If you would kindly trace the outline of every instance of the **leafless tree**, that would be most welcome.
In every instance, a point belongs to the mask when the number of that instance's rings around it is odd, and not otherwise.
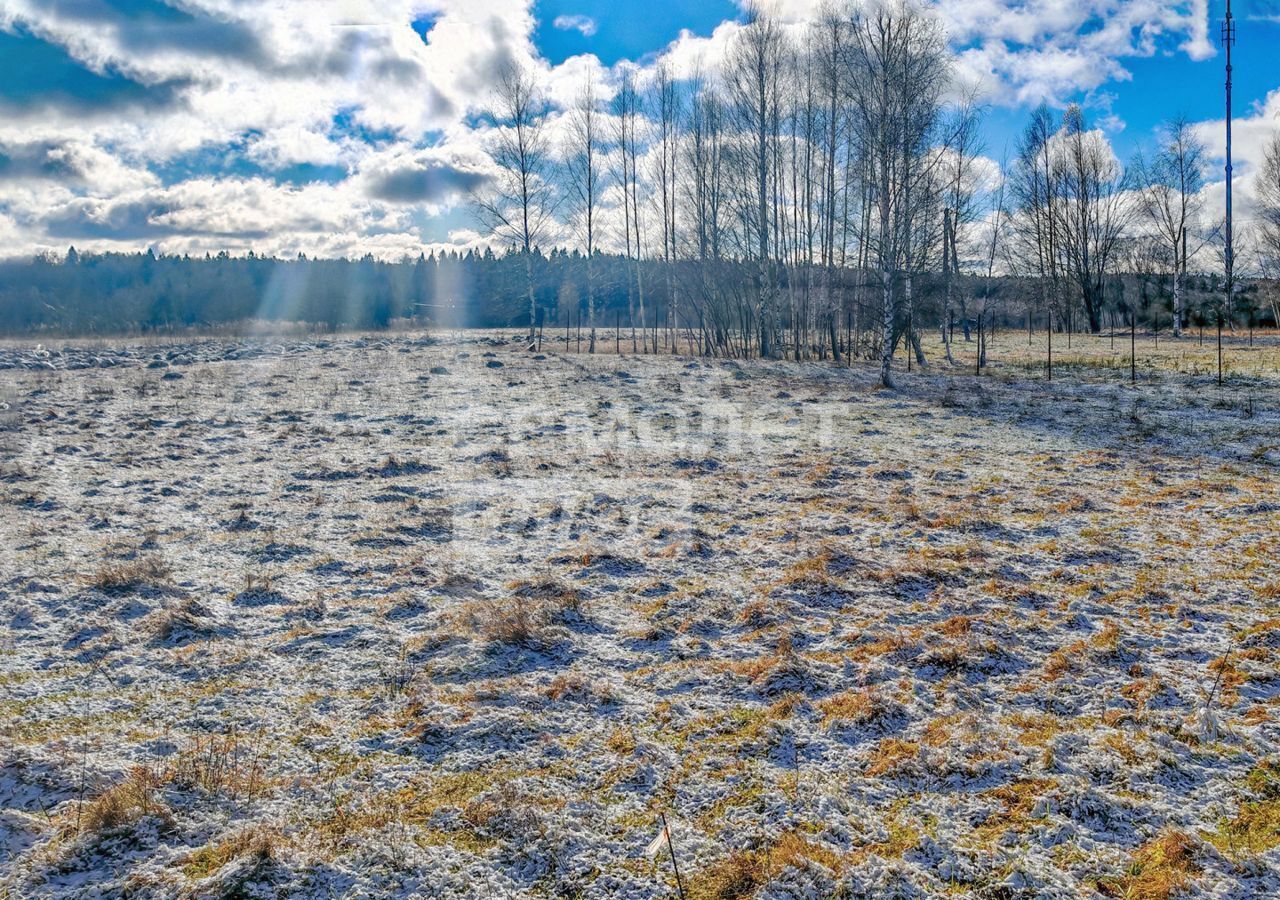
[[[1047,105],[1041,104],[1033,113],[1020,141],[1009,181],[1009,188],[1013,212],[1012,240],[1007,244],[1012,269],[1030,275],[1039,285],[1041,304],[1047,316],[1048,339],[1051,345],[1056,313],[1060,313],[1062,272],[1061,243],[1058,230],[1062,195],[1061,169],[1056,165],[1054,140],[1057,128]]]
[[[1065,113],[1061,132],[1056,137],[1055,169],[1062,189],[1061,200],[1057,207],[1056,226],[1065,271],[1079,291],[1092,334],[1100,332],[1107,278],[1115,259],[1117,245],[1131,219],[1132,207],[1128,196],[1129,180],[1101,132],[1087,130],[1082,110],[1073,104]]]
[[[978,179],[977,166],[981,148],[978,111],[973,95],[968,95],[954,112],[953,121],[948,125],[949,145],[943,149],[941,172],[943,199],[942,262],[944,281],[944,297],[940,325],[941,335],[947,361],[954,364],[949,327],[960,269],[960,249],[966,229],[972,225],[978,216]]]
[[[569,114],[568,125],[569,131],[566,172],[574,214],[585,251],[588,327],[589,331],[588,348],[590,353],[595,353],[597,318],[594,270],[594,258],[597,248],[597,211],[604,186],[602,124],[593,77],[588,74],[575,105]]]
[[[537,307],[532,266],[533,250],[555,225],[554,173],[545,126],[544,107],[532,74],[512,63],[500,72],[490,113],[493,120],[489,151],[497,170],[495,177],[473,197],[479,221],[502,241],[516,245],[524,255],[529,313],[529,340],[534,341],[537,324]]]
[[[725,153],[723,104],[700,69],[691,80],[684,133],[685,153],[685,208],[690,219],[686,232],[692,245],[690,252],[696,263],[691,295],[696,305],[702,344],[706,352],[727,352],[727,323],[721,301],[722,293],[712,270],[717,268],[723,252],[723,210],[725,193],[723,160]]]
[[[864,157],[877,228],[866,237],[874,252],[882,288],[881,383],[893,387],[891,367],[897,335],[896,277],[904,273],[905,307],[911,303],[912,233],[927,199],[925,189],[931,166],[929,149],[949,72],[945,38],[937,19],[922,13],[908,0],[888,0],[858,14],[851,30],[849,53],[849,89],[857,138]]]
[[[1161,238],[1165,266],[1172,276],[1173,290],[1173,324],[1175,337],[1180,337],[1185,320],[1183,289],[1188,259],[1194,252],[1188,252],[1189,232],[1199,218],[1202,206],[1201,200],[1207,151],[1187,118],[1179,116],[1167,123],[1162,130],[1158,150],[1149,164],[1140,163],[1137,167],[1141,181],[1140,202],[1144,213]]]
[[[737,146],[738,173],[741,177],[741,209],[745,244],[757,264],[755,315],[761,357],[773,356],[773,304],[776,285],[776,273],[773,263],[771,233],[776,177],[773,165],[779,118],[780,73],[785,49],[785,36],[778,22],[755,7],[749,7],[744,26],[731,47],[725,65],[724,79],[734,117],[734,125],[742,137]]]
[[[631,71],[625,68],[612,106],[616,125],[616,142],[619,148],[620,180],[623,197],[624,231],[624,245],[626,257],[633,261],[633,272],[641,326],[640,335],[647,353],[648,346],[644,326],[646,320],[644,272],[641,265],[643,232],[639,201],[638,170],[638,159],[641,153],[642,100]],[[636,309],[631,303],[629,287],[629,311],[633,352],[637,351],[636,342]]]
[[[839,155],[846,130],[841,127],[845,118],[843,68],[847,42],[848,22],[833,3],[826,3],[820,10],[811,30],[814,61],[821,111],[821,134],[822,148],[819,170],[818,212],[821,229],[820,250],[826,311],[830,317],[831,341],[835,360],[839,362],[839,342],[837,332],[837,305],[836,301],[837,273],[836,228],[839,211],[837,188],[841,171]]]
[[[1008,179],[1006,167],[1002,166],[998,185],[993,198],[991,215],[988,221],[984,240],[986,260],[986,281],[981,303],[979,307],[978,330],[978,358],[977,367],[980,371],[987,361],[987,342],[983,323],[989,311],[993,324],[995,311],[988,308],[991,304],[990,289],[995,273],[996,260],[1002,255],[1008,229],[1008,217],[1006,205],[1008,186]]]
[[[662,222],[663,256],[668,302],[668,318],[672,328],[677,327],[678,307],[674,274],[674,263],[677,258],[677,228],[676,203],[678,167],[679,129],[682,116],[682,99],[679,88],[667,65],[664,61],[657,66],[654,85],[654,105],[658,113],[658,157],[655,163],[655,176],[659,184],[660,212]]]
[[[1265,151],[1263,165],[1258,175],[1255,188],[1260,217],[1260,226],[1257,230],[1260,256],[1264,273],[1271,279],[1280,279],[1280,133],[1272,138]],[[1277,320],[1280,321],[1280,308],[1277,308]]]

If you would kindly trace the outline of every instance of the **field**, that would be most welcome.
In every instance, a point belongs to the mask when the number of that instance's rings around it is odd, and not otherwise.
[[[562,353],[549,332],[539,355],[498,333],[73,344],[66,352],[0,347],[0,507],[0,896],[615,897],[1059,897],[1278,896],[1280,878],[1280,337],[1231,337],[1229,383],[1217,388],[1211,343],[1143,339],[1138,388],[1128,385],[1128,337],[1074,339],[1047,383],[1024,333],[998,335],[986,376],[937,363],[880,391],[871,366]],[[659,831],[666,815],[681,883]]]

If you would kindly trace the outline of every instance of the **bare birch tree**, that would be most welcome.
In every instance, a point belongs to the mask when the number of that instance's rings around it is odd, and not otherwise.
[[[1049,342],[1051,346],[1056,311],[1061,299],[1061,264],[1058,228],[1062,191],[1059,167],[1054,164],[1054,139],[1057,129],[1047,105],[1041,104],[1033,113],[1020,141],[1008,185],[1014,211],[1014,225],[1009,257],[1015,269],[1032,276],[1039,286],[1041,303],[1046,315]]]
[[[833,3],[826,3],[820,9],[811,31],[818,92],[821,104],[822,150],[819,165],[820,186],[817,204],[821,231],[820,251],[826,312],[830,319],[831,337],[834,359],[840,362],[837,318],[836,229],[838,215],[837,190],[839,163],[838,156],[844,135],[841,125],[845,114],[842,102],[844,83],[842,77],[848,26]]]
[[[529,341],[535,341],[537,322],[537,304],[532,266],[534,249],[555,224],[554,175],[544,117],[544,107],[532,74],[511,63],[500,72],[490,114],[493,120],[489,151],[497,170],[494,177],[473,199],[479,221],[496,237],[519,248],[524,257],[529,315]]]
[[[1167,123],[1162,130],[1159,147],[1150,164],[1139,164],[1142,210],[1160,236],[1165,264],[1172,277],[1174,336],[1180,338],[1185,322],[1183,289],[1188,257],[1189,232],[1199,217],[1202,207],[1200,196],[1203,187],[1207,150],[1187,118],[1179,116]]]
[[[1257,178],[1255,190],[1258,204],[1260,221],[1257,233],[1258,254],[1264,274],[1271,280],[1280,279],[1280,133],[1272,138],[1265,151],[1264,161]],[[1280,298],[1273,292],[1270,300],[1274,317],[1280,323]]]
[[[1057,227],[1065,269],[1080,294],[1092,334],[1100,333],[1107,277],[1115,260],[1117,246],[1130,220],[1132,209],[1126,192],[1130,182],[1101,133],[1087,130],[1082,110],[1073,104],[1065,113],[1061,133],[1057,136],[1056,167],[1062,188],[1062,202],[1058,204]]]
[[[667,64],[661,61],[656,68],[654,87],[654,105],[658,114],[658,152],[654,174],[659,185],[659,201],[658,210],[662,220],[663,258],[668,305],[667,314],[669,324],[674,328],[677,324],[678,309],[674,271],[674,264],[677,258],[676,201],[678,168],[679,130],[681,119],[681,97],[679,88]]]
[[[898,331],[895,280],[911,262],[912,232],[926,197],[922,190],[930,163],[928,152],[949,71],[945,37],[936,19],[921,12],[908,0],[889,0],[859,14],[853,25],[849,49],[849,89],[858,141],[863,152],[877,226],[867,237],[875,255],[882,291],[881,384],[893,388],[892,363]],[[905,293],[910,294],[910,279],[904,282]]]
[[[644,145],[640,130],[644,121],[643,100],[630,70],[624,70],[614,101],[617,143],[620,151],[621,183],[624,201],[624,243],[627,257],[632,260],[632,269],[640,322],[641,349],[648,353],[648,339],[645,329],[646,315],[642,239],[644,234],[639,197],[639,175],[638,162]],[[631,304],[629,288],[629,307],[633,352],[636,352],[636,308]]]
[[[742,137],[738,149],[744,202],[741,208],[746,243],[757,264],[755,313],[760,355],[767,358],[773,355],[773,307],[776,279],[772,255],[771,232],[776,176],[773,165],[778,123],[779,79],[785,43],[784,35],[777,21],[754,6],[747,11],[745,24],[729,51],[724,77],[735,119],[735,125]]]
[[[566,172],[574,214],[585,252],[589,353],[595,353],[597,333],[597,314],[594,269],[594,258],[597,248],[597,209],[604,186],[602,125],[593,77],[588,73],[581,92],[569,116],[568,124],[569,130]]]
[[[693,255],[697,262],[697,278],[693,285],[704,352],[727,352],[725,344],[727,324],[724,320],[720,288],[714,276],[722,251],[722,211],[725,194],[723,166],[724,152],[722,103],[699,70],[691,81],[685,137],[686,151],[685,208],[693,219],[687,232],[692,231]]]
[[[954,363],[949,328],[960,269],[959,257],[965,231],[975,220],[978,214],[977,193],[977,165],[981,147],[978,128],[979,120],[976,106],[972,97],[968,95],[954,112],[954,121],[948,126],[949,142],[942,157],[943,207],[942,262],[944,282],[944,294],[940,330],[947,362]]]

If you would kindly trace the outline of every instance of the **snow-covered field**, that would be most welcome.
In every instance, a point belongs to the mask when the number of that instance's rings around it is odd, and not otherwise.
[[[1227,389],[1181,379],[1131,390],[1118,379],[1045,382],[903,373],[898,392],[875,390],[872,369],[642,357],[533,355],[489,335],[442,343],[405,337],[79,348],[68,354],[0,348],[0,445],[0,896],[674,897],[678,889],[667,846],[652,846],[666,813],[687,897],[976,896],[1266,897],[1280,895],[1280,561],[1280,385],[1260,378]]]

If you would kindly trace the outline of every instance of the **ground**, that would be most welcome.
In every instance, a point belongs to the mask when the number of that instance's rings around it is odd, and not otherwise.
[[[1001,335],[987,376],[935,364],[878,390],[873,366],[572,354],[548,340],[539,355],[497,334],[76,344],[65,350],[0,347],[0,679],[0,896],[630,897],[1025,896],[1274,896],[1280,893],[1280,563],[1280,379],[1271,335],[1218,387],[1205,367],[1147,366],[1134,389],[1117,357],[1069,360],[1050,384],[1017,334]],[[668,820],[681,883],[659,829]]]

